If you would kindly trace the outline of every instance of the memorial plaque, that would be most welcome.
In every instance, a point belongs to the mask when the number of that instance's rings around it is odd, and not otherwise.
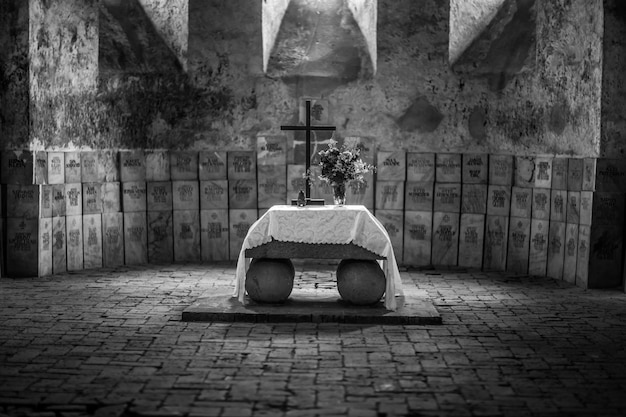
[[[229,208],[236,209],[254,209],[256,212],[257,204],[257,187],[256,180],[228,180],[229,190]]]
[[[579,224],[580,220],[580,204],[581,192],[575,191],[568,191],[567,194],[566,223]]]
[[[267,208],[277,204],[285,204],[287,197],[287,178],[286,165],[259,165],[257,169],[258,171],[258,177],[257,181],[258,185],[258,207]],[[206,207],[209,208],[222,208],[220,207]]]
[[[552,162],[552,181],[551,188],[558,190],[567,190],[568,166],[568,158],[560,157],[555,157]]]
[[[534,183],[534,187],[539,188],[543,188],[550,189],[552,181],[552,157],[539,157],[539,156],[535,158],[535,168]]]
[[[343,145],[350,149],[356,148],[359,149],[361,159],[366,163],[371,164],[375,164],[376,151],[375,140],[369,137],[345,137],[343,141]],[[322,132],[317,132],[318,134]]]
[[[319,175],[321,175],[321,168],[318,166],[311,166],[311,178],[313,179],[311,185],[311,198],[319,199],[323,199],[326,205],[334,205],[334,192],[330,184],[325,181],[319,179]],[[297,194],[293,197],[296,198]],[[347,194],[347,188],[346,191]]]
[[[229,210],[229,260],[237,260],[243,244],[243,242],[251,225],[257,220],[257,211],[248,209],[241,210],[237,209],[233,210]]]
[[[563,273],[565,249],[565,233],[566,225],[564,222],[551,220],[549,228],[548,250],[547,261],[547,276],[560,281],[563,277]]]
[[[66,152],[64,160],[65,160],[65,182],[69,184],[78,183],[82,183],[81,168],[81,159],[80,152],[73,151],[71,152]]]
[[[120,177],[122,182],[146,182],[146,168],[144,151],[137,150],[135,151],[122,151],[119,153],[120,161]]]
[[[377,154],[377,180],[394,181],[404,181],[406,177],[406,153],[403,151],[379,151]]]
[[[173,210],[200,210],[200,198],[199,181],[172,181]]]
[[[458,265],[462,267],[477,269],[481,269],[483,260],[484,233],[485,229],[485,215],[481,214],[461,213],[459,236],[459,246]]]
[[[435,180],[435,153],[427,153],[407,152],[407,181],[411,182],[428,183],[433,183]]]
[[[140,181],[138,182],[125,182],[121,184],[122,190],[122,206],[123,212],[145,212],[147,209],[147,200],[146,196],[147,192],[147,186],[145,182]]]
[[[286,136],[259,136],[256,143],[257,161],[258,167],[265,166],[280,166],[285,167],[287,162],[287,140]]]
[[[601,158],[597,160],[596,177],[596,190],[604,192],[626,192],[626,159],[613,159]]]
[[[65,184],[65,152],[50,152],[47,154],[48,160],[48,165],[47,163],[48,173],[48,178],[49,184]]]
[[[551,221],[566,222],[567,197],[567,191],[563,190],[553,190],[551,191],[550,218]]]
[[[487,154],[463,154],[462,180],[463,184],[487,184],[489,175],[488,164],[488,158]]]
[[[52,254],[53,230],[52,218],[44,218],[39,219],[38,236],[38,276],[42,277],[52,275],[53,271]],[[33,259],[25,261],[30,263]]]
[[[205,181],[200,181],[200,206],[201,210],[224,209],[228,209],[229,200],[228,197],[228,180],[207,180]],[[285,200],[284,200],[279,204],[285,204]]]
[[[66,203],[65,184],[56,184],[52,186],[52,216],[55,217],[66,216]]]
[[[304,177],[305,171],[305,165],[287,165],[287,200],[298,198],[297,197],[300,190],[304,192],[306,187],[306,182]]]
[[[488,185],[487,208],[487,214],[497,216],[509,216],[511,195],[511,186],[495,185]]]
[[[83,238],[82,231],[83,233],[82,215],[71,215],[66,217],[67,255],[67,271],[78,271],[83,269]]]
[[[525,188],[514,186],[511,192],[511,203],[510,216],[514,217],[531,218],[531,213],[532,199],[533,189],[529,188]]]
[[[147,253],[147,216],[146,212],[123,212],[124,224],[124,257],[126,265],[131,265],[144,264],[148,262]]]
[[[148,262],[152,264],[165,264],[172,263],[174,259],[173,217],[173,212],[171,211],[147,211],[148,233]]]
[[[485,223],[485,241],[483,261],[483,270],[488,271],[504,271],[506,266],[507,253],[508,233],[509,217],[505,216],[501,216],[487,215]]]
[[[11,184],[32,185],[34,180],[33,175],[33,156],[32,152],[27,150],[21,151],[6,150],[2,152],[2,159],[0,165],[1,180],[2,184]]]
[[[462,189],[461,213],[485,214],[487,209],[487,202],[488,186],[485,184],[464,184]]]
[[[434,194],[434,211],[439,212],[459,213],[461,208],[461,183],[435,183]]]
[[[102,206],[103,204],[101,195],[102,185],[101,183],[82,183],[82,198],[83,206],[82,210],[83,214],[100,214],[102,211]]]
[[[489,184],[493,185],[512,186],[513,170],[514,165],[513,160],[513,156],[509,155],[489,155]]]
[[[593,199],[594,193],[591,191],[582,191],[580,194],[580,209],[579,224],[583,225],[592,226],[592,215]]]
[[[563,280],[570,283],[575,284],[576,278],[577,252],[578,246],[579,224],[574,224],[566,223],[565,242],[564,262],[563,271]]]
[[[229,234],[228,211],[219,209],[215,210],[200,210],[201,234],[201,256],[203,261],[224,261],[229,259]]]
[[[99,178],[106,182],[116,182],[120,181],[120,161],[118,152],[114,151],[100,151]]]
[[[102,213],[112,213],[121,211],[121,187],[119,182],[109,182],[107,183],[103,183],[101,188],[102,208]]]
[[[170,169],[171,171],[170,162],[170,156],[168,151],[145,151],[146,179],[147,182],[166,182],[171,180]]]
[[[40,188],[40,201],[39,205],[40,207],[40,211],[39,218],[49,218],[53,217],[52,213],[53,201],[53,185],[42,185]]]
[[[7,218],[6,253],[6,274],[10,277],[36,277],[38,274],[38,264],[34,261],[38,259],[38,232],[39,220],[36,218],[32,219],[18,218]]]
[[[462,172],[461,163],[461,154],[436,154],[435,161],[435,181],[438,183],[461,183]]]
[[[535,157],[531,156],[515,156],[515,164],[514,185],[519,187],[530,188],[534,187],[535,181]]]
[[[146,195],[147,199],[146,207],[148,211],[171,211],[173,207],[172,182],[168,181],[164,181],[160,182],[148,182]]]
[[[198,180],[198,153],[190,151],[170,151],[170,163],[171,181],[181,181]]]
[[[457,265],[459,237],[459,213],[433,212],[433,228],[431,261],[433,266],[453,266]]]
[[[346,203],[352,205],[363,205],[370,210],[374,210],[374,177],[373,173],[364,174],[364,178],[363,182],[354,181],[346,185]]]
[[[548,243],[549,239],[549,221],[540,219],[531,219],[530,243],[529,256],[528,274],[535,276],[546,276],[547,268]]]
[[[102,219],[100,214],[88,214],[83,216],[83,249],[84,257],[83,261],[84,265],[84,269],[90,269],[101,268],[103,264],[102,225]]]
[[[103,257],[103,267],[113,267],[125,264],[124,263],[124,239],[123,216],[122,212],[104,212],[102,215],[102,235]]]
[[[570,191],[581,191],[582,189],[583,172],[584,166],[584,160],[577,158],[570,158],[568,162],[568,172],[567,189]]]
[[[3,198],[3,200],[6,205],[6,217],[11,218],[20,218],[35,219],[39,217],[39,185],[19,185],[9,184],[5,186],[6,194]]]
[[[73,216],[82,214],[82,183],[65,184],[65,192],[66,210],[65,212],[66,216]]]
[[[591,229],[590,244],[590,256],[588,274],[588,288],[612,288],[621,285],[622,281],[623,243],[623,230],[613,225],[607,225],[597,226],[594,224]]]
[[[104,181],[104,175],[103,177],[99,167],[100,163],[100,156],[99,152],[95,151],[80,152],[81,174],[81,179],[83,183],[99,183]]]
[[[551,190],[547,189],[534,188],[532,191],[532,203],[531,216],[533,219],[544,220],[548,220],[550,217],[550,206]]]
[[[528,274],[529,252],[529,245],[531,229],[530,220],[531,219],[527,218],[510,217],[507,263],[506,269],[508,271],[520,274]]]
[[[53,226],[52,227],[53,234],[52,251],[53,274],[59,274],[67,271],[66,232],[66,217],[53,217],[52,221]]]
[[[404,207],[404,181],[377,181],[376,188],[376,194],[375,205],[376,209],[391,210],[402,210]]]
[[[35,151],[34,172],[34,184],[49,184],[48,176],[47,157],[47,153],[44,151]]]
[[[218,180],[227,179],[227,153],[224,151],[201,151],[199,154],[199,180]]]
[[[583,167],[582,190],[585,191],[594,191],[596,182],[596,164],[597,158],[584,158],[583,163]]]
[[[612,226],[621,231],[624,224],[625,199],[623,193],[595,192],[592,204],[592,224],[595,226],[605,225]]]
[[[405,211],[433,211],[434,189],[434,183],[430,182],[407,182],[405,188]]]
[[[404,235],[403,237],[404,226],[403,211],[399,210],[376,210],[375,216],[384,226],[390,238],[395,257],[398,264],[402,263],[403,251],[403,245]]]
[[[230,151],[228,154],[228,180],[252,180],[256,179],[256,159],[254,151]]]
[[[201,257],[200,248],[200,214],[199,210],[174,210],[173,214],[174,244],[174,260],[177,262],[191,262],[200,261]]]
[[[588,275],[590,255],[590,243],[591,227],[586,225],[580,225],[579,230],[578,241],[577,258],[575,280],[576,285],[583,288],[588,288]]]
[[[432,225],[433,215],[431,211],[406,211],[404,214],[405,219],[404,226],[404,242],[403,263],[408,265],[417,266],[431,266]]]

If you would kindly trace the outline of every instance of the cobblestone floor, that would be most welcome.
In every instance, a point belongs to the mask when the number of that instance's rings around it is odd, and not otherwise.
[[[429,271],[401,273],[405,284],[427,291],[443,317],[443,326],[367,326],[329,323],[311,324],[182,323],[180,313],[198,297],[217,287],[232,286],[234,264],[131,267],[67,274],[46,278],[0,280],[0,415],[54,417],[92,415],[100,417],[155,416],[478,416],[626,416],[626,295],[618,291],[587,291],[548,279],[492,273],[441,272]],[[314,272],[298,273],[297,285],[312,285],[313,280],[329,281],[333,275],[327,265]]]

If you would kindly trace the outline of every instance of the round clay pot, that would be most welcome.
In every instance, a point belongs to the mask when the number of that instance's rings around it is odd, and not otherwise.
[[[346,259],[341,261],[337,269],[337,287],[340,294],[344,300],[356,305],[370,305],[379,301],[385,292],[386,286],[386,281],[384,273],[377,262],[373,260],[358,260]]]
[[[246,274],[245,287],[249,297],[255,301],[265,303],[281,303],[287,300],[293,288],[293,284],[295,273],[295,269],[290,259],[256,258],[252,261]]]

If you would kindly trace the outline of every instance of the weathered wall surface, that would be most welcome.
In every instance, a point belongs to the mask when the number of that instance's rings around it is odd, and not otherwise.
[[[28,2],[21,0],[1,0],[0,5],[0,149],[18,149],[28,146],[29,136],[28,128],[29,124],[29,105],[28,48],[28,29],[29,25]]]

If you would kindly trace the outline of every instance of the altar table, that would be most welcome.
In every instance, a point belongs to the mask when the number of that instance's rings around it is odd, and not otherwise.
[[[238,259],[236,273],[236,282],[234,294],[242,304],[245,300],[245,276],[251,260],[246,257],[246,250],[254,248],[273,241],[318,244],[352,244],[376,254],[386,278],[385,307],[390,310],[396,310],[395,296],[402,295],[401,279],[389,235],[384,227],[364,205],[328,206],[312,206],[302,207],[283,205],[277,205],[272,207],[250,227],[244,240]]]

